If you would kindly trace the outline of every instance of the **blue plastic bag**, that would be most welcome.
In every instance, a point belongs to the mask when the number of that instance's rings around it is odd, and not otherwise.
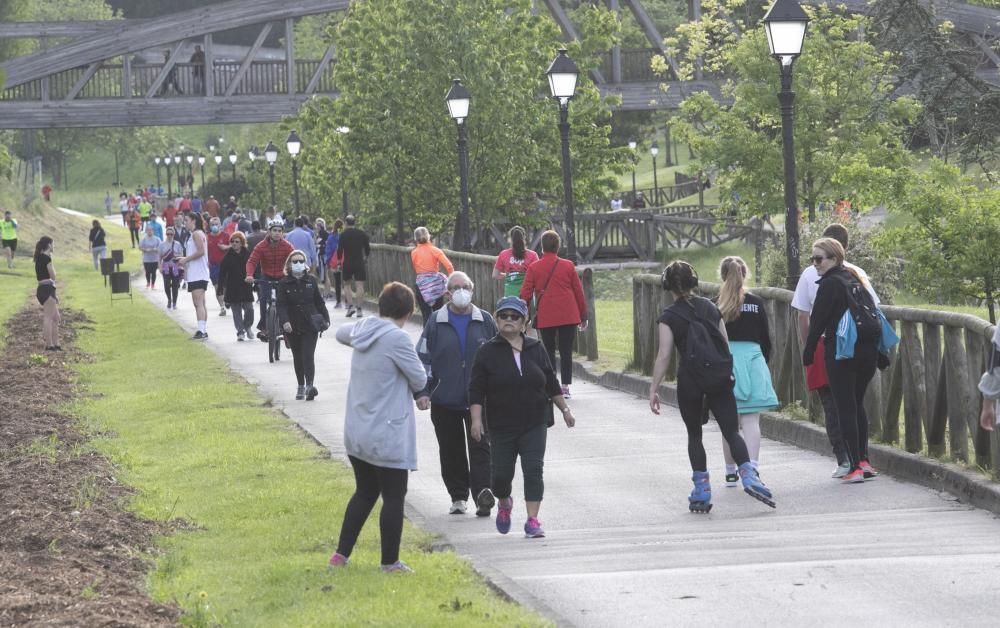
[[[876,308],[881,322],[881,332],[878,349],[881,354],[888,356],[890,351],[895,345],[899,343],[899,338],[892,326],[883,313],[880,308]]]
[[[853,359],[855,346],[857,339],[857,327],[849,308],[846,309],[839,322],[837,327],[836,338],[836,347],[835,360],[842,360]]]

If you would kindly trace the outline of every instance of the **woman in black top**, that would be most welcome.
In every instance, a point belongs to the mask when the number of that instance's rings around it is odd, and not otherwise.
[[[241,231],[236,231],[231,235],[229,248],[220,264],[219,284],[222,288],[225,306],[232,311],[234,324],[237,332],[237,341],[243,342],[247,336],[252,338],[252,326],[254,322],[253,294],[252,285],[246,283],[246,271],[245,267],[250,255],[246,241],[246,237]]]
[[[759,422],[760,412],[778,407],[778,400],[774,390],[768,365],[771,349],[768,320],[764,301],[755,295],[746,292],[745,283],[748,273],[747,264],[739,257],[731,256],[723,259],[720,266],[720,277],[723,281],[719,297],[716,301],[725,324],[730,350],[733,356],[735,383],[734,391],[739,419],[740,433],[746,444],[751,465],[757,470],[759,460],[761,436]],[[723,439],[726,487],[736,487],[739,482],[738,470],[727,441]]]
[[[702,407],[706,403],[715,417],[737,463],[745,492],[774,508],[771,491],[764,485],[750,462],[745,442],[739,434],[736,401],[731,385],[703,391],[686,359],[682,359],[678,368],[677,385],[677,403],[688,434],[688,453],[693,473],[694,488],[689,498],[689,507],[692,512],[708,513],[711,508],[711,492],[706,456],[702,440]],[[677,260],[666,267],[661,278],[661,287],[673,293],[675,301],[658,319],[659,343],[649,394],[650,409],[655,415],[660,413],[659,387],[666,373],[675,343],[681,354],[685,353],[691,324],[696,323],[704,327],[709,336],[715,335],[712,329],[718,329],[718,337],[726,340],[726,329],[718,309],[710,300],[691,294],[699,282],[692,265]]]
[[[495,316],[499,332],[492,340],[481,346],[476,355],[469,387],[470,414],[471,418],[470,435],[477,442],[482,438],[484,429],[483,416],[484,405],[488,419],[492,453],[492,474],[493,492],[499,499],[496,527],[501,534],[509,533],[513,503],[511,492],[516,460],[520,455],[524,486],[524,496],[527,514],[524,530],[527,538],[544,537],[544,532],[537,518],[544,490],[543,471],[546,438],[552,415],[550,400],[559,408],[568,427],[575,426],[575,420],[561,393],[561,389],[544,347],[540,342],[524,335],[528,309],[526,302],[511,295],[498,300]]]
[[[285,277],[277,283],[277,310],[280,323],[285,333],[286,343],[292,351],[295,372],[298,384],[296,399],[313,400],[318,391],[314,384],[315,368],[314,355],[319,332],[329,327],[330,318],[315,277],[309,273],[305,253],[297,248],[287,258],[285,264]]]
[[[100,270],[99,259],[107,258],[106,234],[98,220],[94,219],[92,223],[92,228],[89,234],[89,241],[95,270]]]
[[[845,252],[842,244],[833,238],[822,238],[814,242],[811,260],[820,276],[816,298],[810,317],[809,331],[803,354],[803,365],[810,366],[821,335],[825,334],[825,360],[830,388],[836,407],[852,471],[842,478],[842,483],[861,483],[878,475],[867,459],[869,425],[863,402],[868,385],[876,370],[878,359],[878,338],[872,340],[856,339],[853,359],[836,360],[837,327],[848,306],[848,291],[853,283],[864,285],[864,281],[851,270],[844,266]]]
[[[42,236],[36,244],[33,257],[38,284],[36,295],[39,302],[43,307],[43,339],[45,343],[45,349],[51,351],[61,351],[58,341],[58,327],[60,320],[55,284],[56,276],[52,262],[53,246],[53,239],[48,236]]]

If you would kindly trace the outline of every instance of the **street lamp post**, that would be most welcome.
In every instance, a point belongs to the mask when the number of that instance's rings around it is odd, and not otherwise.
[[[179,153],[173,156],[173,160],[175,165],[175,171],[177,192],[179,196],[183,195],[183,189],[181,169],[181,164],[182,158]]]
[[[162,159],[167,169],[167,188],[168,198],[172,197],[171,180],[171,164],[172,160],[170,156],[168,155]]]
[[[206,157],[203,155],[199,155],[198,162],[200,167],[201,183],[201,192],[203,196],[205,192],[205,181],[204,166],[206,162]]]
[[[446,96],[446,102],[450,116],[455,120],[458,132],[457,142],[460,183],[460,211],[456,225],[453,244],[461,250],[471,250],[470,234],[469,208],[467,135],[465,121],[469,113],[471,101],[471,96],[460,80],[456,78]]]
[[[223,159],[222,155],[217,153],[213,155],[213,159],[216,165],[216,176],[217,182],[221,182],[221,164]]]
[[[157,189],[159,189],[161,185],[160,167],[161,159],[158,155],[154,157],[154,162],[156,166],[157,185]]]
[[[650,148],[650,153],[652,157],[652,161],[654,181],[654,191],[653,206],[655,207],[659,206],[659,198],[658,179],[656,158],[658,154],[659,150],[656,140],[654,141]]]
[[[236,176],[236,172],[237,154],[235,149],[231,149],[228,158],[232,168],[232,180],[235,184]]]
[[[193,186],[194,182],[193,173],[193,168],[194,156],[190,153],[185,156],[185,159],[188,165],[188,177],[186,182],[187,186],[190,190],[193,197]]]
[[[636,182],[636,157],[637,141],[634,139],[629,139],[628,145],[631,152],[632,166],[632,196],[633,202],[637,195]]]
[[[342,149],[341,164],[342,192],[342,211],[344,216],[349,215],[349,195],[346,182],[347,175],[346,168],[346,163]],[[340,126],[335,129],[343,139],[350,132],[350,128],[346,126]]]
[[[302,147],[302,143],[294,128],[290,133],[286,141],[286,147],[292,159],[293,188],[294,194],[294,208],[296,217],[300,216],[300,205],[298,175],[299,173],[297,159]]]
[[[778,61],[781,74],[781,90],[778,95],[782,121],[786,253],[787,261],[787,284],[789,289],[795,290],[800,273],[799,226],[799,210],[797,204],[795,162],[793,132],[794,93],[792,89],[792,70],[794,61],[801,53],[809,17],[795,0],[776,0],[763,20],[771,55]]]
[[[559,129],[561,138],[565,212],[568,257],[575,263],[577,259],[575,236],[575,223],[569,138],[570,127],[568,118],[569,102],[574,95],[579,72],[577,66],[567,55],[566,49],[560,49],[558,55],[550,65],[547,71],[551,94],[559,102],[560,116]]]
[[[278,150],[270,140],[265,148],[264,155],[269,167],[270,191],[272,208],[276,208],[275,175],[274,177],[275,165],[278,155]]]

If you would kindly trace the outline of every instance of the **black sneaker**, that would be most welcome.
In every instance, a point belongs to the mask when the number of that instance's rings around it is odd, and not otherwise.
[[[208,334],[200,331],[197,331],[192,337],[191,339],[196,340],[204,340],[208,338]]]
[[[306,386],[306,393],[305,400],[312,401],[318,394],[318,389],[314,386]]]
[[[738,473],[734,472],[730,473],[727,472],[725,476],[725,487],[737,487],[740,483],[740,479]]]
[[[261,342],[265,342],[266,343],[268,341],[266,333],[263,331],[257,331],[256,336]]]
[[[346,313],[346,317],[352,317],[354,314],[355,310],[354,306],[349,306],[347,311]]]
[[[304,386],[298,386],[295,398],[297,400],[303,400],[305,397],[305,393],[306,387]]]
[[[477,510],[476,511],[476,516],[481,517],[486,517],[490,516],[492,507],[495,505],[496,501],[494,496],[489,488],[483,488],[476,497]]]

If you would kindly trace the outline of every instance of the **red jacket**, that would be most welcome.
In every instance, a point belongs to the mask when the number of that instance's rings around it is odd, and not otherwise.
[[[544,288],[545,293],[538,306],[537,319],[537,328],[543,328],[580,324],[587,316],[587,307],[582,285],[574,265],[568,260],[560,258],[554,253],[545,253],[540,260],[528,266],[520,294],[520,298],[530,303],[532,297],[539,298]]]
[[[280,279],[285,276],[284,267],[286,259],[294,250],[293,246],[284,238],[272,246],[269,235],[253,249],[246,265],[246,275],[253,276],[257,263],[260,263],[262,274],[265,278],[274,279]]]

